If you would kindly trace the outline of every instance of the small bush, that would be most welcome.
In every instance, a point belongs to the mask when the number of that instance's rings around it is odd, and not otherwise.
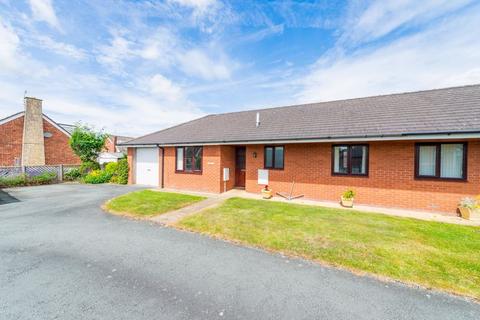
[[[118,184],[127,184],[128,182],[128,177],[129,169],[128,162],[126,158],[125,158],[118,160],[118,165],[116,179]]]
[[[109,182],[112,176],[112,175],[107,172],[104,170],[93,170],[83,178],[83,182],[90,184],[98,184],[105,183]]]
[[[87,161],[89,162],[83,162],[81,165],[79,170],[82,176],[89,174],[91,171],[100,169],[100,167],[99,163],[91,161]]]
[[[29,184],[38,185],[50,184],[51,183],[56,181],[57,179],[57,174],[52,172],[46,172],[36,176],[31,177],[28,179]]]
[[[11,177],[0,178],[0,187],[15,187],[22,186],[27,184],[27,179],[26,175],[23,175],[22,173],[22,175]]]
[[[80,178],[82,175],[80,171],[80,169],[74,168],[65,173],[64,178],[64,180],[69,181],[74,181]]]
[[[106,163],[105,167],[105,171],[113,175],[116,174],[118,167],[118,162],[108,162],[110,163]]]
[[[351,189],[346,190],[343,194],[343,198],[347,200],[353,199],[355,196],[355,192]]]
[[[32,185],[39,185],[50,184],[57,181],[57,173],[47,172],[41,174],[37,176],[28,177],[28,176],[24,174],[20,175],[14,177],[0,178],[0,187],[16,187]]]

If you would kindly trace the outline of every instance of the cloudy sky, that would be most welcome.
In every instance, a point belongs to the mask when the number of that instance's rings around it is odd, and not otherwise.
[[[141,135],[207,114],[308,102],[480,83],[480,1],[455,0],[310,1],[196,0],[134,1],[0,0],[0,118],[22,110],[24,92],[44,100],[44,112],[59,122],[70,123],[81,121],[116,134]]]

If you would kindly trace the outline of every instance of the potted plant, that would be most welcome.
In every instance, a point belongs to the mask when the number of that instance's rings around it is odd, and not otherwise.
[[[262,192],[262,197],[265,199],[270,199],[272,196],[272,192],[268,187],[268,185],[264,185],[266,186],[263,188],[261,192]]]
[[[355,196],[355,192],[351,189],[347,189],[343,194],[341,198],[341,202],[342,206],[347,207],[353,207],[354,198]]]
[[[471,216],[477,205],[477,204],[475,200],[469,197],[465,197],[459,202],[458,207],[461,217],[468,220]]]

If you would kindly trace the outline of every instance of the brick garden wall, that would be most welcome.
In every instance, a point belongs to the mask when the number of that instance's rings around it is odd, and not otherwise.
[[[331,176],[331,144],[293,144],[285,145],[285,170],[269,170],[269,186],[275,192],[289,192],[292,181],[296,182],[294,194],[304,194],[306,198],[324,200],[339,201],[340,195],[348,188],[353,188],[357,194],[355,203],[383,206],[446,212],[450,214],[455,214],[458,201],[463,196],[480,194],[480,141],[469,141],[468,148],[468,178],[467,182],[459,181],[419,180],[414,179],[414,164],[415,142],[409,141],[400,141],[396,142],[369,142],[369,177]],[[264,145],[259,145],[247,146],[247,173],[246,190],[250,192],[259,192],[262,187],[257,184],[257,169],[263,168],[263,161]],[[253,151],[257,152],[257,158],[252,157]]]

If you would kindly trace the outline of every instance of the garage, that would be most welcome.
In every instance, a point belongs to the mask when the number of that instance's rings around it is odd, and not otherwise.
[[[159,152],[158,148],[136,148],[135,165],[135,170],[136,184],[144,185],[157,186],[159,185]]]

